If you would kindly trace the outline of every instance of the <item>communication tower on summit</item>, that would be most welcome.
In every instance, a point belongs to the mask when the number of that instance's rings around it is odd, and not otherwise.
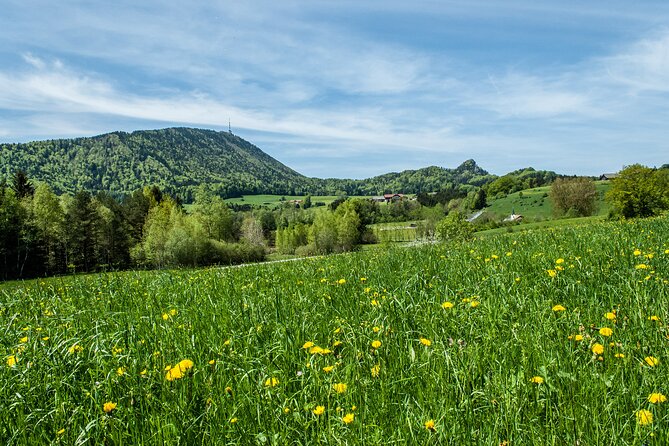
[[[232,134],[231,127],[231,123],[229,118],[229,133]]]

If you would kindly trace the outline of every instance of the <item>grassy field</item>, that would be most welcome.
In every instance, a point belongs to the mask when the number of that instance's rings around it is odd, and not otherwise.
[[[401,242],[413,242],[417,240],[418,234],[418,230],[417,226],[422,222],[418,221],[408,221],[404,222],[378,223],[369,226],[375,235],[378,243]]]
[[[500,199],[489,199],[487,211],[502,217],[510,215],[514,211],[518,214],[523,215],[525,219],[530,221],[545,220],[554,218],[552,203],[548,195],[550,191],[550,186],[545,186],[514,193]],[[597,211],[596,215],[605,215],[609,212],[610,206],[604,199],[604,195],[610,186],[610,181],[596,181],[595,184],[598,194],[597,203]]]
[[[270,195],[247,195],[237,198],[225,199],[225,202],[233,204],[247,204],[259,206],[263,205],[268,206],[274,206],[282,204],[284,201],[299,200],[304,200],[306,196],[292,196]],[[340,197],[334,196],[312,196],[312,205],[318,202],[322,202],[328,204]]]
[[[112,273],[0,284],[0,354],[0,443],[9,445],[60,444],[284,445],[288,444],[555,445],[665,445],[669,443],[668,373],[669,355],[669,220],[661,219],[557,228],[481,237],[469,243],[379,250],[282,263],[199,270]]]

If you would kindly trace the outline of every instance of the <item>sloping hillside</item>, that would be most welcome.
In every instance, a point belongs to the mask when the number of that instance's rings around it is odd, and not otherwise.
[[[211,183],[220,194],[228,196],[244,193],[251,194],[272,190],[278,193],[290,193],[307,185],[308,179],[274,159],[249,142],[230,133],[188,128],[170,128],[161,130],[137,131],[132,133],[116,132],[89,138],[64,139],[33,142],[22,144],[0,144],[0,175],[9,176],[16,169],[24,169],[30,178],[46,182],[58,193],[71,192],[82,189],[123,194],[148,185],[155,184],[168,191],[176,192],[187,200],[196,186],[202,183]]]

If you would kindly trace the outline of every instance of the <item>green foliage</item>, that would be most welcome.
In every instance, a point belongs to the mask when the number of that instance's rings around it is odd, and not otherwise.
[[[485,186],[488,197],[499,198],[518,191],[539,187],[549,184],[559,176],[554,172],[542,170],[538,171],[530,167],[525,169],[517,170],[509,173],[493,181]]]
[[[473,199],[471,207],[472,210],[479,210],[485,208],[487,205],[487,193],[483,188],[479,188],[475,193]]]
[[[458,241],[467,240],[471,238],[474,232],[474,229],[472,224],[466,221],[464,215],[456,211],[450,213],[436,225],[436,232],[440,240],[445,241]]]
[[[669,171],[665,169],[653,169],[637,164],[625,168],[620,172],[619,176],[611,181],[611,188],[606,196],[614,208],[614,212],[619,214],[626,218],[645,217],[656,215],[669,207]]]
[[[269,190],[279,193],[293,194],[296,189],[304,190],[311,181],[272,158],[248,142],[227,132],[182,128],[172,128],[163,130],[139,131],[131,133],[117,132],[94,137],[43,141],[20,144],[0,144],[0,176],[21,168],[32,178],[48,183],[59,194],[86,190],[90,192],[107,191],[118,197],[151,184],[157,185],[161,189],[190,202],[199,184],[211,184],[215,195],[226,196],[259,193]]]
[[[550,193],[550,197],[553,203],[553,210],[558,215],[565,215],[569,217],[585,217],[593,215],[596,210],[597,191],[593,180],[585,177],[577,177],[575,178],[559,178],[554,181],[551,187]]]
[[[435,167],[386,174],[363,180],[307,178],[275,160],[250,143],[229,133],[187,128],[170,128],[159,130],[110,133],[94,137],[31,142],[23,144],[0,144],[0,177],[10,178],[18,168],[30,177],[48,183],[57,194],[86,190],[92,193],[104,191],[120,197],[151,184],[188,203],[193,201],[198,187],[203,184],[208,185],[212,194],[223,197],[236,197],[246,194],[313,195],[374,195],[390,192],[414,193],[438,191],[446,184],[480,186],[495,179],[470,159],[455,169]]]

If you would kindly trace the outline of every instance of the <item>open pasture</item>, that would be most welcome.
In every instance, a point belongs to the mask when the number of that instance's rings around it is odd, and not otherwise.
[[[69,277],[0,285],[0,444],[37,444],[302,444],[483,444],[488,445],[569,444],[664,445],[668,443],[669,347],[669,220],[657,219],[505,234],[466,243],[380,250],[281,263],[200,270],[132,272]]]

